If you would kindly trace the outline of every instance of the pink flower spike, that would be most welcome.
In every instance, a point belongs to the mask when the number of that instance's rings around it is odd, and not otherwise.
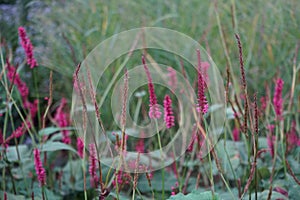
[[[204,114],[208,112],[208,103],[205,94],[205,82],[203,77],[201,73],[202,73],[201,60],[200,50],[198,48],[197,52],[198,64],[198,83],[198,98],[197,111],[200,113]]]
[[[77,152],[81,159],[82,157],[83,159],[84,151],[84,144],[81,138],[79,136],[77,139]]]
[[[232,133],[233,135],[233,140],[235,141],[239,141],[240,140],[240,136],[239,129],[238,128],[234,128]]]
[[[160,108],[158,107],[156,94],[155,93],[154,86],[153,84],[151,75],[148,67],[146,63],[145,58],[146,57],[142,56],[142,62],[144,66],[145,71],[147,76],[148,82],[149,98],[150,103],[149,104],[150,109],[149,110],[149,117],[152,119],[158,119],[160,118],[162,113],[160,112]]]
[[[167,68],[168,72],[168,79],[169,77],[168,85],[172,88],[170,89],[174,92],[177,88],[177,82],[178,84],[177,79],[177,77],[176,70],[171,67],[169,67]]]
[[[90,182],[92,186],[92,187],[97,188],[98,178],[96,170],[98,169],[97,160],[96,149],[95,144],[89,144],[89,168],[90,178]]]
[[[298,142],[300,138],[299,137],[297,134],[296,125],[296,121],[292,121],[292,124],[290,129],[288,133],[286,134],[287,138],[287,150],[289,151],[291,150],[298,145]]]
[[[30,113],[31,119],[34,119],[36,115],[38,110],[38,106],[39,102],[37,98],[33,103],[28,102],[28,106]]]
[[[174,126],[175,126],[174,120],[175,122],[175,117],[173,115],[172,105],[172,101],[170,97],[168,96],[170,95],[166,95],[164,99],[164,119],[166,126],[168,129]]]
[[[265,112],[266,109],[268,104],[269,98],[267,95],[265,97],[261,97],[260,99],[261,105],[261,111],[262,113]]]
[[[275,125],[271,124],[270,124],[266,126],[268,127],[267,128],[270,133],[274,133],[273,132],[275,128]]]
[[[201,67],[203,71],[204,83],[205,81],[206,85],[208,85],[209,79],[209,77],[208,70],[210,66],[209,62],[201,62]]]
[[[30,67],[31,69],[37,66],[38,65],[37,62],[34,57],[33,48],[32,44],[30,40],[27,36],[27,34],[24,28],[25,27],[19,27],[18,32],[19,30],[19,35],[21,42],[21,44],[25,52],[27,61],[27,64],[31,66]]]
[[[26,104],[29,93],[29,90],[26,84],[21,79],[19,75],[16,71],[16,68],[10,64],[8,60],[6,62],[7,68],[7,72],[8,70],[7,76],[10,82],[16,86],[22,98],[23,103],[26,109]]]
[[[42,165],[42,163],[40,157],[40,153],[39,149],[34,149],[34,161],[36,173],[39,181],[40,186],[44,186],[46,183],[46,172]]]
[[[283,120],[282,114],[283,110],[283,104],[282,93],[284,82],[281,78],[277,79],[275,89],[273,100],[274,107],[276,115],[277,120]]]
[[[70,124],[70,122],[68,114],[63,111],[63,109],[65,106],[67,102],[68,101],[64,98],[62,98],[61,101],[60,106],[57,108],[54,119],[57,123],[60,128],[64,128],[69,126]],[[63,136],[62,140],[65,144],[69,144],[71,143],[71,139],[69,135],[69,131],[67,130],[62,130],[62,134]]]

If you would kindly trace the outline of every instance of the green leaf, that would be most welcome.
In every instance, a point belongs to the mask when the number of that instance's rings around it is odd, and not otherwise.
[[[15,195],[10,193],[6,193],[7,195],[7,199],[12,200],[25,200],[25,197],[21,195]],[[4,192],[2,191],[0,191],[0,198],[1,200],[3,196],[4,199]]]
[[[75,149],[71,147],[71,146],[61,142],[48,142],[40,146],[40,148],[42,152],[52,151],[63,150],[67,150],[71,151],[75,153],[77,153]]]
[[[28,147],[26,146],[28,145],[18,145],[18,151],[17,151],[16,146],[11,146],[7,148],[7,157],[8,161],[12,162],[19,161],[18,154],[19,153],[17,153],[19,150],[20,160],[22,161],[30,156],[30,151]]]
[[[124,193],[120,193],[118,196],[115,192],[110,192],[109,196],[104,199],[111,200],[113,200],[118,198],[120,200],[128,200],[128,195],[127,197]],[[97,199],[99,199],[98,197]]]
[[[45,199],[52,200],[59,200],[63,198],[60,197],[52,191],[46,188],[44,188],[45,195],[47,198]],[[34,196],[36,197],[33,199],[37,199],[41,198],[42,200],[42,189],[43,188],[39,187],[38,183],[34,183],[33,188]]]
[[[258,169],[258,172],[260,176],[262,179],[266,179],[270,177],[270,172],[268,168],[266,167],[262,167]]]
[[[276,199],[288,200],[288,198],[280,193],[275,191],[272,191],[272,193],[271,200],[278,200]],[[263,192],[257,193],[258,195],[258,200],[264,200],[268,198],[269,190],[264,190]],[[245,195],[243,199],[249,199],[249,195]],[[252,192],[251,197],[253,197],[254,199],[255,194],[253,193]]]
[[[169,198],[171,200],[196,200],[194,199],[201,200],[218,200],[220,199],[218,194],[214,194],[214,196],[212,196],[212,192],[210,191],[202,192],[198,190],[194,190],[193,192],[186,195],[182,194],[183,193],[178,193],[178,194]]]
[[[37,133],[41,136],[43,136],[50,135],[56,132],[64,130],[74,130],[74,128],[72,127],[67,127],[63,128],[57,127],[49,127],[42,129]]]
[[[155,172],[151,181],[152,189],[158,191],[162,191],[162,176],[161,171],[156,171],[158,172]],[[165,183],[164,188],[165,186],[165,191],[171,191],[171,187],[174,186],[177,180],[177,179],[173,173],[165,172]],[[151,191],[151,189],[148,184],[148,181],[145,175],[142,175],[138,181],[138,188],[142,193]]]

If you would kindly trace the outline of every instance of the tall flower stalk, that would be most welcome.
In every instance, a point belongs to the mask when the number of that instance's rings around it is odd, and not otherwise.
[[[142,62],[144,66],[144,69],[146,73],[148,81],[148,89],[150,97],[149,99],[150,103],[149,105],[150,107],[149,112],[149,116],[150,118],[155,120],[156,129],[156,133],[157,133],[159,147],[161,155],[162,171],[162,198],[163,200],[165,195],[164,186],[164,174],[165,174],[164,170],[164,166],[163,161],[164,163],[164,158],[162,148],[162,146],[160,134],[159,132],[157,119],[159,119],[160,118],[162,113],[161,113],[157,103],[157,98],[154,90],[154,86],[152,80],[152,76],[151,78],[150,72],[146,63],[145,57],[143,55],[142,58]]]
[[[202,69],[201,58],[200,51],[198,48],[197,52],[198,66],[198,71],[197,75],[198,79],[197,78],[198,84],[198,98],[197,111],[202,114],[204,114],[208,112],[208,103],[205,94],[205,83],[204,78],[202,74]]]
[[[149,104],[149,117],[152,119],[158,119],[160,118],[162,113],[161,113],[157,103],[157,98],[155,92],[154,86],[150,72],[145,60],[145,58],[146,57],[142,56],[142,62],[144,66],[144,69],[146,73],[148,81],[148,88],[150,97],[149,98],[150,103]]]

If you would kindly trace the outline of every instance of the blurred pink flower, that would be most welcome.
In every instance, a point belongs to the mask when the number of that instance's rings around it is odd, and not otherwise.
[[[69,115],[63,111],[63,109],[65,106],[67,102],[68,101],[64,98],[62,98],[59,106],[56,111],[54,118],[54,119],[58,124],[59,127],[62,128],[68,127],[70,124]],[[63,136],[62,141],[67,144],[69,144],[71,143],[71,139],[69,135],[69,131],[67,130],[62,130],[62,134]]]
[[[44,186],[46,183],[46,172],[42,165],[42,163],[40,157],[40,153],[39,149],[34,149],[34,159],[35,169],[40,185],[40,186]]]
[[[27,35],[26,30],[25,31],[24,27],[19,27],[18,32],[19,30],[19,35],[21,42],[21,44],[25,52],[27,60],[27,64],[31,66],[30,67],[31,69],[38,65],[37,62],[34,57],[33,47],[31,42]]]
[[[6,62],[7,68],[7,72],[8,70],[7,76],[10,82],[16,86],[22,98],[23,104],[26,105],[27,99],[29,94],[29,90],[26,84],[21,79],[14,66],[10,64],[8,60]]]
[[[232,135],[233,133],[233,140],[235,141],[239,141],[240,139],[240,134],[239,129],[235,127],[233,130]]]
[[[20,126],[7,138],[5,142],[8,143],[11,139],[15,138],[19,138],[19,137],[23,136],[26,131],[26,127],[24,122],[22,122]],[[31,128],[31,124],[30,121],[26,121],[26,124],[29,130]]]
[[[84,144],[81,138],[79,136],[77,139],[77,152],[81,159],[82,157],[83,159],[84,149]]]
[[[270,124],[266,126],[268,127],[267,128],[270,133],[274,133],[273,132],[275,128],[275,125],[271,124]]]
[[[143,153],[144,153],[145,149],[144,138],[145,135],[144,132],[141,132],[141,137],[138,141],[135,148],[136,152]]]
[[[122,169],[119,170],[119,171],[115,173],[116,178],[115,180],[114,178],[112,183],[115,188],[117,183],[118,185],[119,191],[120,189],[123,185],[129,185],[132,178],[131,178],[130,174],[122,171]],[[116,184],[116,180],[117,178],[117,182]]]
[[[168,72],[168,79],[169,77],[168,82],[168,84],[171,88],[172,91],[175,91],[177,87],[177,77],[176,70],[171,67],[169,67],[167,68]]]
[[[38,110],[38,106],[39,102],[37,98],[33,103],[27,102],[27,103],[26,105],[29,110],[31,118],[32,119],[34,119],[36,115]]]
[[[269,99],[270,98],[266,95],[265,97],[261,97],[260,99],[261,107],[260,113],[264,113],[267,107]]]
[[[276,140],[276,136],[268,135],[267,136],[267,144],[269,148],[271,156],[272,156],[273,159],[274,157],[274,143]]]
[[[201,62],[201,64],[202,72],[205,84],[205,86],[207,86],[209,82],[209,77],[208,70],[210,66],[211,65],[207,62]]]
[[[287,134],[286,133],[287,137],[287,149],[288,151],[292,150],[295,146],[298,146],[299,139],[300,139],[296,132],[296,121],[293,121],[291,127],[291,128]]]
[[[282,114],[283,110],[283,104],[282,93],[284,82],[283,80],[279,78],[276,82],[274,95],[273,100],[274,107],[277,119],[278,120],[283,120]]]
[[[98,178],[96,170],[98,169],[96,149],[95,144],[89,144],[89,168],[90,178],[90,182],[92,187],[97,188],[98,184]]]

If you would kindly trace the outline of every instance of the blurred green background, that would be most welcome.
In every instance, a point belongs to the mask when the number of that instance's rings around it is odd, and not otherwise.
[[[242,39],[248,86],[251,91],[258,91],[258,97],[265,95],[264,82],[272,83],[272,79],[279,74],[286,81],[286,88],[289,88],[292,76],[292,67],[296,44],[300,41],[300,2],[296,0],[286,1],[282,0],[262,1],[258,0],[248,1],[224,0],[190,0],[186,1],[174,0],[125,1],[109,0],[77,0],[69,1],[63,0],[45,1],[33,0],[1,0],[0,5],[1,40],[16,53],[13,62],[17,63],[23,55],[19,50],[17,31],[18,26],[25,26],[35,47],[36,56],[41,67],[38,67],[40,96],[48,96],[48,84],[49,68],[55,70],[54,81],[54,99],[59,100],[62,96],[71,97],[72,85],[72,75],[76,66],[94,47],[107,38],[119,32],[144,26],[155,26],[169,28],[186,34],[198,41],[209,53],[225,78],[226,66],[230,66],[236,80],[235,87],[239,84],[239,67],[238,50],[234,34],[239,33]],[[153,57],[162,63],[166,63],[165,59],[169,59],[167,63],[175,68],[180,68],[179,60],[171,56],[165,55],[161,52],[156,52]],[[108,73],[108,77],[113,74],[113,70]],[[297,85],[296,94],[300,89]]]

